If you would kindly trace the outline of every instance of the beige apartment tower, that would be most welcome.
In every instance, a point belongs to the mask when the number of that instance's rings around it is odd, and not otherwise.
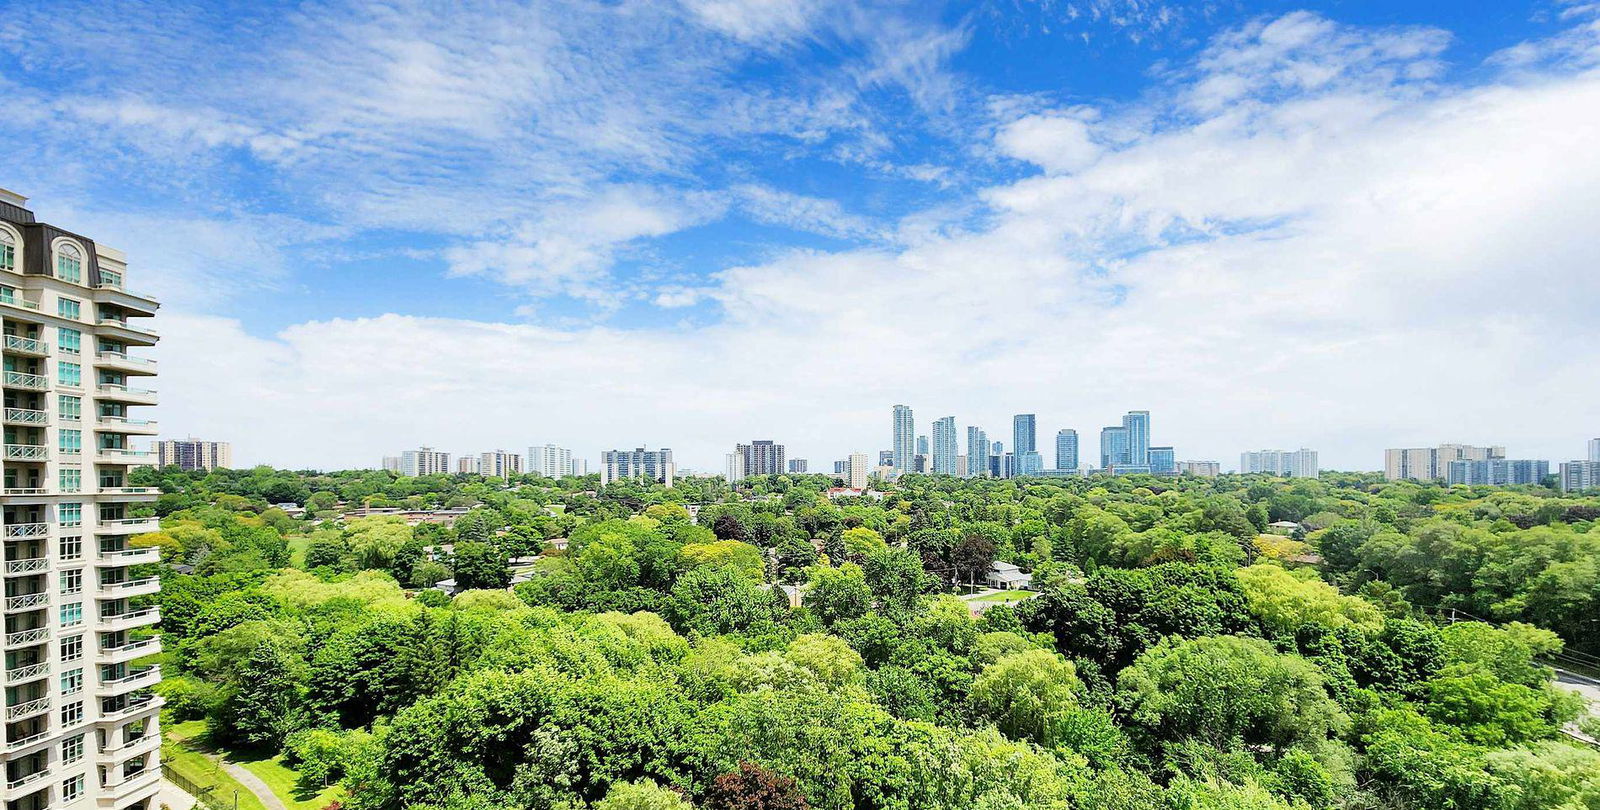
[[[183,440],[166,440],[157,442],[155,446],[157,467],[177,466],[184,471],[226,469],[232,467],[230,443],[203,441],[191,437]]]
[[[159,619],[158,608],[142,604],[160,589],[157,576],[143,572],[160,559],[157,548],[130,549],[129,537],[160,528],[148,508],[159,492],[129,485],[129,468],[153,463],[151,452],[134,449],[136,440],[156,434],[156,424],[138,415],[157,401],[146,380],[156,374],[155,362],[138,355],[158,340],[147,324],[158,303],[126,289],[124,255],[55,226],[37,222],[21,196],[0,190],[0,326],[3,330],[4,455],[0,531],[3,536],[5,717],[0,756],[5,768],[3,788],[6,810],[55,808],[154,809],[159,777],[158,667],[139,663],[162,648],[150,629]]]

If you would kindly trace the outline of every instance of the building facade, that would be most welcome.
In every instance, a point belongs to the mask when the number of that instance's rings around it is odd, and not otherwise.
[[[846,486],[852,489],[865,490],[868,485],[871,471],[869,455],[862,452],[851,453],[846,460],[844,478]]]
[[[1220,463],[1216,461],[1192,460],[1178,462],[1178,474],[1212,478],[1219,476],[1221,472]]]
[[[1037,452],[1036,414],[1018,414],[1013,416],[1013,433],[1012,450],[1019,458],[1027,454]]]
[[[1079,466],[1079,441],[1077,432],[1073,429],[1060,429],[1056,436],[1055,461],[1055,469],[1062,471],[1076,470]]]
[[[159,608],[146,603],[160,588],[157,576],[133,577],[129,567],[159,561],[158,549],[129,547],[131,536],[159,530],[159,519],[145,514],[159,492],[127,484],[130,467],[154,463],[154,453],[134,448],[136,439],[156,435],[157,425],[137,415],[157,400],[143,379],[155,376],[157,363],[138,354],[158,341],[146,322],[159,308],[153,299],[127,290],[125,256],[82,236],[36,221],[22,197],[0,190],[0,324],[3,328],[5,453],[2,495],[6,579],[5,654],[6,713],[3,751],[7,807],[22,810],[62,807],[154,809],[160,776],[159,666],[133,664],[161,650],[161,639],[150,631],[160,618]]]
[[[724,477],[729,484],[739,482],[745,478],[745,453],[739,448],[734,451],[724,455]],[[738,448],[745,447],[741,444]]]
[[[459,457],[456,461],[456,472],[459,474],[469,474],[473,475],[481,473],[481,459],[477,456],[466,455]]]
[[[1419,448],[1393,448],[1385,450],[1385,477],[1390,480],[1440,480],[1446,477],[1449,463],[1456,460],[1473,461],[1505,458],[1505,448],[1501,446],[1476,446],[1456,444],[1445,444],[1437,447]]]
[[[1541,484],[1550,472],[1549,462],[1544,460],[1516,459],[1493,459],[1471,460],[1458,459],[1448,462],[1445,478],[1447,485],[1492,485],[1501,486]]]
[[[894,405],[892,416],[892,464],[895,470],[902,473],[910,471],[915,450],[915,428],[913,411],[908,405]]]
[[[539,446],[529,446],[527,456],[527,471],[549,478],[556,478],[579,474],[573,466],[573,455],[570,449],[551,444]]]
[[[400,456],[383,456],[381,462],[381,469],[388,472],[392,472],[398,474],[402,473],[402,462]]]
[[[402,451],[400,458],[400,474],[411,477],[436,474],[448,474],[452,472],[449,452],[439,451],[425,446],[415,450]]]
[[[665,448],[655,451],[640,447],[633,450],[611,450],[603,452],[600,465],[601,485],[605,485],[617,480],[649,479],[672,487],[676,472],[671,449]]]
[[[163,468],[169,466],[176,466],[185,471],[224,469],[232,467],[231,444],[227,442],[211,442],[198,440],[191,437],[183,440],[164,440],[156,443],[156,467]]]
[[[1588,441],[1587,446],[1587,460],[1590,462],[1600,462],[1600,438],[1593,438]]]
[[[1126,427],[1117,426],[1103,427],[1100,436],[1100,469],[1110,469],[1131,464],[1131,457],[1128,431]]]
[[[1317,451],[1305,448],[1294,451],[1271,450],[1251,451],[1241,453],[1240,472],[1248,474],[1261,473],[1289,477],[1314,478],[1318,477],[1320,470]]]
[[[785,468],[785,447],[770,440],[755,440],[748,444],[736,445],[735,452],[742,456],[742,476],[775,475],[783,472]]]
[[[806,474],[808,471],[808,460],[803,458],[787,460],[787,472],[791,474]]]
[[[1122,425],[1127,435],[1127,465],[1138,467],[1150,466],[1149,456],[1151,437],[1150,412],[1141,410],[1127,412],[1122,419]]]
[[[1568,493],[1576,493],[1600,488],[1600,460],[1565,462],[1559,465],[1558,482],[1562,491]]]
[[[957,471],[956,459],[959,454],[954,417],[949,415],[933,422],[932,439],[933,448],[932,469],[933,474],[955,475]]]
[[[1150,472],[1156,475],[1177,475],[1177,462],[1174,448],[1170,446],[1155,446],[1148,449],[1148,456]]]
[[[981,477],[989,474],[991,448],[985,431],[978,426],[968,426],[966,430],[968,451],[966,472],[969,477]]]
[[[520,475],[523,471],[523,460],[520,454],[510,453],[497,449],[492,451],[482,453],[479,457],[479,474],[489,477],[509,478],[514,475]]]

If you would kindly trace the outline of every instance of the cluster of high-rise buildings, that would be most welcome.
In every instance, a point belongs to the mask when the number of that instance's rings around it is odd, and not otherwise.
[[[1600,437],[1588,440],[1586,458],[1564,462],[1559,465],[1558,482],[1563,491],[1572,492],[1600,489]]]
[[[4,440],[3,491],[5,716],[0,751],[7,808],[153,808],[160,784],[159,666],[132,664],[161,650],[159,607],[135,604],[161,589],[157,576],[134,576],[132,567],[160,561],[160,549],[131,547],[131,536],[160,530],[159,519],[148,513],[160,490],[129,485],[129,469],[154,462],[151,451],[134,449],[134,440],[157,434],[157,425],[139,414],[156,403],[156,393],[147,387],[158,365],[140,353],[158,341],[147,320],[157,312],[157,302],[128,288],[125,255],[79,234],[36,220],[23,197],[0,189],[0,329],[3,333]]]
[[[1508,459],[1504,445],[1483,446],[1456,444],[1444,444],[1436,447],[1406,448],[1391,448],[1385,451],[1384,475],[1391,480],[1441,481],[1449,485],[1536,485],[1545,483],[1551,475],[1551,462],[1541,459]],[[1574,492],[1600,488],[1600,438],[1588,440],[1586,458],[1559,463],[1555,477],[1556,483],[1563,491]]]
[[[232,467],[231,446],[228,442],[203,441],[192,437],[180,440],[163,440],[155,443],[155,466],[162,468],[169,466],[176,466],[185,471],[210,470]]]
[[[477,474],[504,478],[515,474],[536,473],[549,477],[588,474],[587,460],[574,456],[569,449],[550,444],[529,447],[527,456],[498,449],[475,454],[464,454],[453,458],[451,453],[424,446],[414,450],[405,450],[395,456],[385,456],[382,461],[382,469],[408,476],[443,474]]]

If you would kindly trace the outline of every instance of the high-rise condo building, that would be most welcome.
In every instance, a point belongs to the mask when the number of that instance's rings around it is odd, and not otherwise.
[[[1600,462],[1600,438],[1593,438],[1588,441],[1587,446],[1587,460],[1591,462]]]
[[[724,476],[729,484],[735,483],[744,479],[746,475],[745,468],[745,460],[746,456],[743,450],[744,445],[739,445],[735,451],[725,454],[725,467]]]
[[[1005,452],[1004,449],[1004,443],[1000,441],[995,441],[991,443],[991,453],[989,459],[989,463],[990,475],[995,478],[1006,477],[1006,472],[1007,468],[1004,461]]]
[[[936,420],[933,424],[932,438],[933,448],[933,474],[956,475],[956,459],[959,454],[954,417],[948,416]]]
[[[1476,461],[1505,458],[1505,448],[1501,446],[1476,446],[1456,444],[1444,444],[1437,447],[1419,448],[1393,448],[1385,450],[1385,477],[1390,480],[1440,480],[1446,477],[1449,462],[1457,460]]]
[[[424,446],[416,450],[403,450],[400,457],[400,475],[415,477],[415,476],[451,473],[450,454]]]
[[[574,459],[570,449],[547,443],[546,445],[528,447],[527,471],[549,478],[555,478],[579,474],[573,465]]]
[[[523,470],[522,458],[520,454],[508,453],[502,450],[497,449],[480,454],[479,474],[489,477],[509,478],[513,475],[521,474]]]
[[[1540,485],[1549,474],[1549,462],[1545,460],[1515,459],[1493,459],[1471,460],[1456,459],[1447,462],[1445,478],[1447,485]]]
[[[775,475],[783,472],[785,464],[785,447],[770,440],[755,440],[748,444],[736,444],[736,451],[742,455],[743,463],[742,476]]]
[[[1100,466],[1102,470],[1111,470],[1118,466],[1131,464],[1131,460],[1129,445],[1129,433],[1127,427],[1105,427],[1101,429],[1100,440]]]
[[[929,438],[926,434],[917,436],[916,453],[920,455],[930,455],[930,448]]]
[[[1578,461],[1564,462],[1559,465],[1558,482],[1562,491],[1566,493],[1574,493],[1587,491],[1593,489],[1600,489],[1600,460],[1592,461]]]
[[[456,459],[456,472],[459,474],[480,474],[482,468],[480,456],[464,455]]]
[[[967,475],[971,477],[980,477],[989,474],[989,458],[991,454],[991,448],[984,430],[976,426],[967,426],[967,442],[968,452]]]
[[[807,459],[800,458],[798,459],[790,459],[787,463],[787,471],[791,474],[806,474],[808,471],[808,463]]]
[[[399,474],[402,472],[402,462],[400,456],[383,456],[381,463],[382,470]]]
[[[915,428],[912,408],[905,405],[894,405],[892,416],[892,465],[897,472],[907,472],[911,470],[912,460],[915,453]]]
[[[601,486],[620,480],[646,479],[662,483],[669,487],[673,486],[676,472],[671,449],[666,447],[654,452],[641,447],[632,450],[609,450],[603,452],[600,465]]]
[[[1178,463],[1178,474],[1212,478],[1219,476],[1221,472],[1220,463],[1216,461],[1183,461]]]
[[[156,467],[161,468],[169,466],[176,466],[185,471],[224,469],[232,467],[231,452],[231,444],[227,442],[216,442],[202,441],[191,437],[183,440],[165,440],[156,443]]]
[[[851,453],[846,461],[845,478],[846,485],[851,488],[864,490],[868,487],[870,471],[868,454],[861,452]]]
[[[878,454],[878,466],[883,467],[888,467],[892,470],[895,470],[893,465],[895,455],[893,449],[889,450],[880,450]]]
[[[1037,451],[1036,440],[1036,414],[1018,414],[1013,416],[1013,436],[1012,449],[1014,454],[1020,458],[1025,455]]]
[[[1174,447],[1169,446],[1151,446],[1148,453],[1150,472],[1155,475],[1177,475],[1177,464]]]
[[[1151,436],[1150,415],[1149,411],[1127,411],[1122,420],[1122,426],[1127,431],[1128,453],[1128,464],[1134,466],[1150,466],[1149,455]]]
[[[1247,474],[1263,473],[1286,477],[1313,478],[1319,477],[1320,470],[1317,451],[1305,447],[1295,451],[1268,450],[1241,452],[1240,472]]]
[[[152,452],[135,449],[135,439],[156,435],[157,424],[135,416],[157,398],[142,379],[155,376],[157,363],[138,354],[158,341],[145,319],[156,315],[157,302],[127,289],[125,255],[85,237],[36,220],[23,197],[0,190],[0,325],[3,329],[5,453],[0,506],[3,510],[5,577],[4,737],[5,797],[7,808],[153,808],[160,780],[159,666],[133,666],[132,662],[160,652],[162,641],[150,630],[160,619],[159,608],[142,604],[161,588],[157,576],[133,577],[130,566],[159,562],[158,548],[130,548],[130,536],[159,530],[159,518],[142,515],[158,496],[158,489],[129,486],[129,469],[155,461]]]
[[[1077,431],[1073,429],[1060,429],[1056,436],[1056,446],[1055,469],[1065,471],[1079,469],[1079,443]]]

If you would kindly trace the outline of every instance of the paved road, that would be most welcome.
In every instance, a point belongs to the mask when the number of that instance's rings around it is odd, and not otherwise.
[[[252,792],[253,792],[267,810],[287,810],[287,808],[266,783],[247,769],[233,763],[222,761],[221,765],[227,772]]]
[[[1591,716],[1600,717],[1600,680],[1557,668],[1556,673],[1556,681],[1559,686],[1579,694],[1589,701],[1589,712]],[[1600,741],[1579,732],[1574,723],[1566,730],[1573,736],[1595,745],[1600,745]]]

